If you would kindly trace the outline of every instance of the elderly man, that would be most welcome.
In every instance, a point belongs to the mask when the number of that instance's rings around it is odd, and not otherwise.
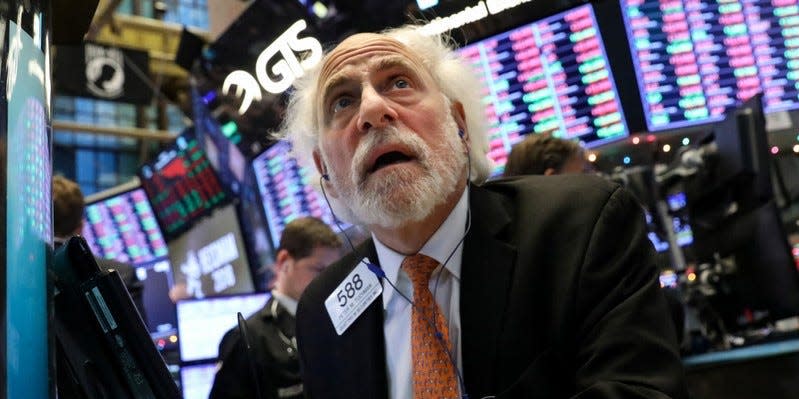
[[[617,186],[590,176],[524,177],[480,185],[488,175],[486,131],[477,80],[440,37],[424,37],[411,27],[375,34],[357,34],[343,41],[298,83],[287,111],[285,126],[301,162],[316,165],[322,188],[340,217],[368,227],[373,238],[322,273],[305,291],[298,308],[297,332],[306,393],[310,398],[500,398],[686,398],[680,359],[664,299],[659,290],[641,210],[630,195]]]

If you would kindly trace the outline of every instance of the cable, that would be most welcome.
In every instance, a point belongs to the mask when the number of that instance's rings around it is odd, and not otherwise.
[[[456,374],[461,392],[461,399],[469,399],[464,380],[461,372],[457,365],[452,352],[447,346],[442,333],[437,328],[434,321],[419,309],[417,305],[400,290],[387,278],[384,271],[379,267],[370,262],[365,261],[366,257],[361,255],[354,245],[346,232],[342,227],[338,218],[335,214],[333,208],[330,203],[325,191],[323,179],[327,179],[327,174],[325,173],[320,176],[320,185],[324,199],[331,211],[334,222],[344,236],[348,244],[352,250],[364,265],[381,280],[386,282],[392,289],[409,303],[413,309],[422,313],[424,319],[434,331],[434,335],[446,354]],[[465,232],[441,265],[435,281],[434,288],[431,293],[434,297],[437,290],[441,275],[446,265],[460,246],[462,245],[471,228],[471,218],[470,195],[469,183],[471,179],[471,159],[467,148],[467,178],[466,182],[467,208],[467,222]],[[462,131],[459,130],[459,135],[464,144]]]

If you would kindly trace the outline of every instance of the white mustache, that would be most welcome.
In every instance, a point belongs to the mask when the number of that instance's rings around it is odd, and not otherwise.
[[[364,181],[368,172],[372,165],[367,164],[369,155],[376,150],[379,146],[388,145],[400,145],[410,150],[412,156],[416,157],[425,166],[430,150],[426,143],[417,135],[410,132],[406,133],[402,132],[396,126],[390,126],[383,129],[370,131],[359,144],[354,154],[351,169],[351,174],[354,184],[357,185]]]

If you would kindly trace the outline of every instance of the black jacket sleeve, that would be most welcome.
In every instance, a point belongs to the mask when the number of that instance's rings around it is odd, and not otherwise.
[[[258,399],[246,348],[237,327],[226,333],[219,345],[219,351],[220,367],[216,374],[209,399]],[[262,399],[276,399],[276,391],[269,378],[264,378],[263,366],[259,360],[256,365]]]
[[[652,247],[646,236],[646,229],[642,210],[630,193],[619,188],[612,193],[593,228],[579,276],[576,305],[577,318],[576,345],[576,395],[572,398],[639,398],[644,399],[671,398],[680,399],[687,398],[683,371],[673,324],[670,319],[667,304],[658,284],[657,270],[654,265]]]

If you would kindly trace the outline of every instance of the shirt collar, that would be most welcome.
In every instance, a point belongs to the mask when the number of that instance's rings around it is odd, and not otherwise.
[[[296,316],[296,312],[298,304],[298,301],[276,290],[272,290],[271,292],[274,299],[276,299],[292,316]]]
[[[446,269],[459,281],[460,277],[462,252],[462,245],[458,245],[463,237],[466,226],[468,211],[468,184],[458,202],[443,223],[422,248],[419,253],[429,256],[443,264],[452,253],[452,256],[445,265]],[[374,233],[372,235],[380,265],[389,281],[396,286],[401,264],[406,256],[391,249],[378,240]],[[385,309],[394,294],[394,289],[384,289],[383,302]]]

